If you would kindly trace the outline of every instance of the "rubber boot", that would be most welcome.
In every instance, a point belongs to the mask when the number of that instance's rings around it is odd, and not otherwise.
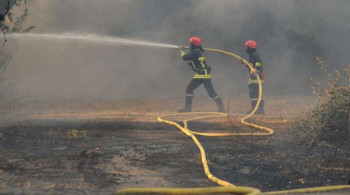
[[[265,115],[263,114],[265,114],[264,107],[264,100],[261,100],[259,107],[259,108],[256,113],[257,114]]]
[[[225,113],[226,112],[226,108],[225,110],[222,99],[219,97],[215,99],[214,99],[218,107],[218,112],[222,112]]]
[[[192,102],[193,96],[190,96],[186,95],[185,106],[185,107],[177,111],[181,113],[186,112],[191,112],[192,110]]]

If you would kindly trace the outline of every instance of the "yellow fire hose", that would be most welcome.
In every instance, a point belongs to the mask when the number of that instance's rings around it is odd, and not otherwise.
[[[231,56],[240,60],[255,74],[258,80],[259,88],[259,94],[257,103],[253,111],[239,121],[243,124],[266,132],[239,133],[237,132],[207,133],[191,131],[188,127],[188,122],[191,121],[207,118],[220,117],[227,117],[227,113],[205,112],[196,112],[176,114],[168,115],[162,118],[158,116],[157,120],[159,121],[176,127],[192,139],[200,150],[204,171],[208,178],[221,186],[217,187],[193,188],[137,188],[123,189],[118,191],[117,194],[217,194],[222,193],[255,195],[258,194],[280,194],[297,193],[318,192],[345,189],[350,189],[350,186],[343,185],[301,189],[290,190],[261,193],[259,189],[248,187],[236,186],[226,181],[220,179],[212,175],[209,169],[204,148],[198,140],[195,135],[209,136],[213,137],[226,136],[266,136],[274,134],[273,129],[255,124],[244,121],[248,119],[257,111],[260,104],[262,96],[262,84],[259,76],[253,67],[248,61],[233,53],[217,49],[205,48],[205,51],[208,51],[220,53]],[[174,121],[163,119],[171,117],[191,115],[195,115],[197,114],[204,114],[204,116],[190,118],[182,121],[184,125],[183,127]]]

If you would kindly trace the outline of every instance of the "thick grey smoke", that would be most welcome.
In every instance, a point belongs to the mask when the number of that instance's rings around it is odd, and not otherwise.
[[[310,93],[308,79],[311,74],[318,75],[320,71],[314,57],[321,56],[331,68],[350,63],[349,49],[350,41],[347,34],[350,32],[349,13],[350,0],[320,0],[316,1],[298,0],[159,0],[63,0],[44,1],[38,0],[28,3],[29,14],[27,24],[36,26],[35,33],[71,33],[96,34],[175,44],[187,44],[189,37],[195,35],[202,36],[204,46],[231,51],[247,59],[243,42],[248,39],[255,39],[258,43],[258,51],[264,63],[267,80],[265,87],[265,94],[293,94]],[[9,80],[16,85],[19,91],[37,99],[56,98],[74,99],[129,97],[183,97],[185,89],[193,74],[190,69],[179,57],[175,49],[99,45],[76,41],[39,41],[27,40],[9,43],[17,46],[17,52],[13,61],[6,73]],[[247,94],[247,69],[241,64],[232,58],[212,53],[206,53],[207,61],[213,68],[213,83],[219,94],[226,97],[232,93],[237,94]],[[199,89],[195,95],[205,95],[204,89]]]

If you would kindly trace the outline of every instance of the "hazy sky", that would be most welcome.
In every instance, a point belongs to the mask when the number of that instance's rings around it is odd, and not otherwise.
[[[320,75],[315,56],[321,56],[331,68],[350,63],[348,31],[350,33],[349,13],[350,0],[321,0],[315,1],[299,0],[139,0],[32,0],[28,3],[29,15],[25,25],[33,25],[37,27],[31,33],[63,33],[94,34],[175,44],[188,44],[188,38],[194,35],[202,36],[204,46],[227,50],[247,58],[243,43],[248,39],[255,39],[258,43],[258,51],[263,61],[267,78],[265,86],[265,94],[306,94],[311,92],[308,79],[311,74]],[[134,47],[98,44],[76,41],[42,40],[28,40],[10,41],[5,49],[17,48],[13,60],[5,75],[19,92],[35,99],[75,99],[131,97],[182,97],[185,93],[185,88],[193,74],[190,68],[179,58],[178,51],[174,49]],[[213,53],[206,53],[207,63],[213,67],[213,83],[219,94],[226,97],[232,93],[248,95],[247,83],[248,75],[246,68],[233,58]],[[195,95],[206,96],[202,86]]]

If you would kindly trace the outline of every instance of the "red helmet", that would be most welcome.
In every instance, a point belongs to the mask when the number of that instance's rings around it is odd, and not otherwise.
[[[257,47],[257,42],[254,40],[248,40],[245,42],[245,46],[251,48],[256,49]]]
[[[190,38],[189,41],[190,43],[197,46],[201,46],[202,42],[201,43],[201,38],[197,36],[194,36]]]

